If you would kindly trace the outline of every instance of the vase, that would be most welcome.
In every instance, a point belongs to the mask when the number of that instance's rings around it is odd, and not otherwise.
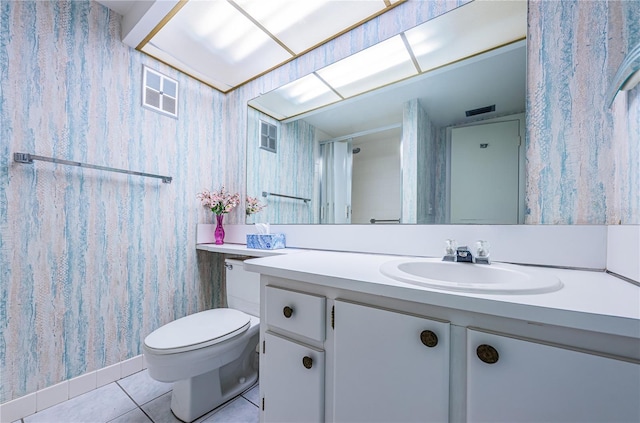
[[[224,240],[225,232],[223,226],[223,220],[224,214],[217,214],[216,217],[216,227],[214,232],[215,238],[215,243],[216,245],[220,245],[224,244]]]

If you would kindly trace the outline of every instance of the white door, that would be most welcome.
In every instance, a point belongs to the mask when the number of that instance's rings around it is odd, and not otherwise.
[[[467,330],[467,422],[558,422],[640,422],[640,364],[623,361],[566,349],[472,330]],[[495,362],[490,364],[479,358],[478,349],[481,345],[480,355]]]
[[[335,304],[334,407],[334,422],[448,422],[449,398],[449,324],[424,318],[336,300]],[[430,345],[424,345],[422,338]]]
[[[319,350],[270,333],[266,331],[264,339],[264,348],[260,371],[261,372],[260,385],[264,408],[262,422],[291,422],[300,423],[324,421],[324,386],[325,358],[324,351]]]
[[[451,170],[450,219],[451,223],[505,224],[517,224],[519,213],[519,151],[520,145],[519,120],[515,120],[456,128],[452,129],[451,142]]]

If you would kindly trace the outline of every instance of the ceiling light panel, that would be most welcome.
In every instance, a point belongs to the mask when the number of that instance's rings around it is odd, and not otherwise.
[[[355,25],[363,22],[387,8],[384,1],[380,0],[355,1],[351,0],[300,0],[296,1],[288,0],[270,0],[266,1],[246,0],[232,0],[243,10],[297,55],[332,38],[337,34]]]
[[[141,50],[221,90],[226,91],[290,59],[292,55],[235,8],[226,1],[189,1],[163,26]]]
[[[400,35],[398,35],[368,48],[317,71],[318,75],[341,95],[346,98],[389,84],[414,75],[418,73]]]
[[[314,74],[310,74],[277,89],[250,101],[249,105],[277,119],[282,119],[298,115],[303,113],[341,100],[341,98],[335,93]]]
[[[521,39],[526,38],[527,1],[473,1],[405,32],[407,40],[423,72],[437,68],[464,58],[472,56]]]

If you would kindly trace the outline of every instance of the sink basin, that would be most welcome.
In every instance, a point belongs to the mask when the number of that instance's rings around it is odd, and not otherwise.
[[[493,294],[533,294],[553,292],[561,289],[563,285],[559,278],[535,268],[499,263],[493,263],[489,265],[447,262],[436,259],[413,259],[393,260],[382,264],[380,270],[382,274],[396,280],[425,287],[462,292]]]

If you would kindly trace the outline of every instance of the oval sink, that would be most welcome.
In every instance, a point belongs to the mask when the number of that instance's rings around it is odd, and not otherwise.
[[[436,259],[411,259],[395,260],[383,263],[380,268],[382,274],[396,280],[426,287],[463,292],[493,294],[533,294],[553,292],[561,289],[563,285],[559,278],[537,269],[501,263],[493,263],[489,265],[447,262]]]

